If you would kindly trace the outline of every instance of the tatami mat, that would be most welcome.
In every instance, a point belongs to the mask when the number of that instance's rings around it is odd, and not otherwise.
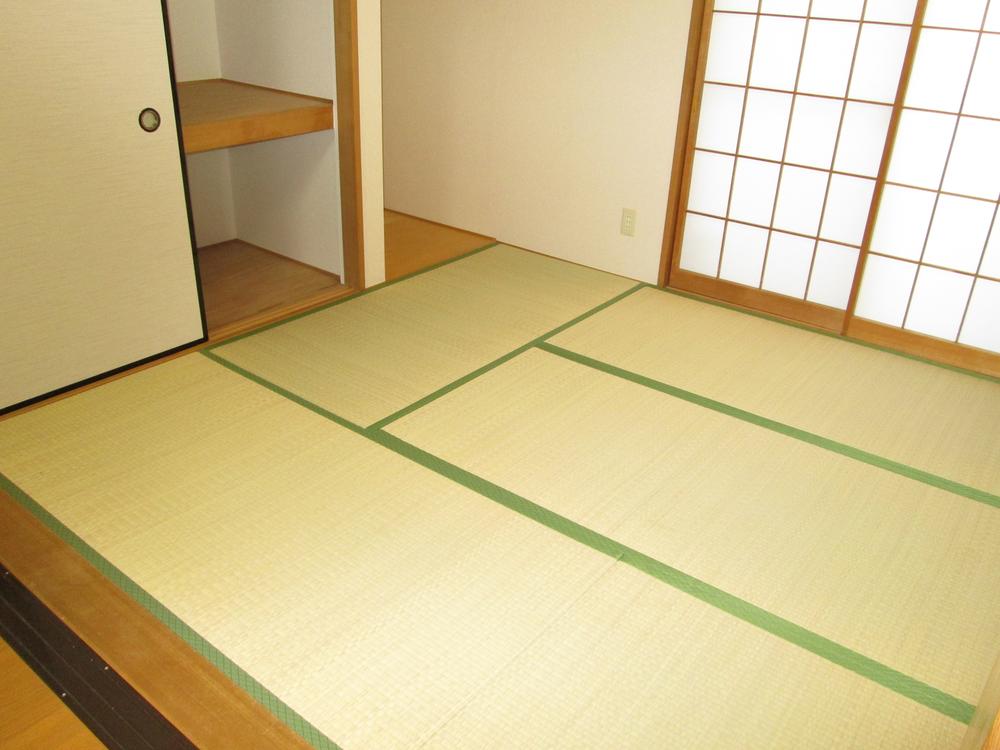
[[[761,318],[652,289],[644,289],[552,339],[552,343],[602,361],[881,456],[995,494],[1000,492],[1000,384]]]
[[[632,281],[506,246],[497,246],[429,272],[215,349],[214,353],[318,405],[356,423],[368,426],[636,285]]]
[[[442,478],[200,356],[192,355],[0,423],[0,451],[4,473],[97,551],[280,699],[343,748],[490,747],[733,747],[825,747],[831,738],[849,737],[863,747],[956,748],[965,726],[735,619]]]
[[[953,750],[960,746],[965,727],[891,692],[673,590],[622,564],[610,571],[565,614],[436,734],[427,748],[536,748],[575,750],[590,748],[666,748],[684,750],[780,749]]]
[[[344,748],[414,747],[548,627],[614,561],[488,501],[196,355],[186,357],[0,424],[0,465],[7,476],[187,624]]]
[[[974,704],[980,695],[1000,642],[1000,509],[950,493],[534,349],[523,354],[387,427],[388,431],[425,450],[585,526],[878,661]]]

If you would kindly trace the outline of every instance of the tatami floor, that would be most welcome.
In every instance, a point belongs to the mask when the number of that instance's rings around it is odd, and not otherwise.
[[[2,488],[314,747],[910,748],[979,750],[996,710],[1000,624],[1000,383],[700,301],[507,246],[496,244],[419,275],[192,354],[0,423]]]

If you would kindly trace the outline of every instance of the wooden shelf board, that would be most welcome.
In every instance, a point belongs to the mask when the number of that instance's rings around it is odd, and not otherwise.
[[[177,83],[177,92],[184,143],[186,153],[196,153],[325,130],[333,129],[333,101],[222,79],[210,79]]]

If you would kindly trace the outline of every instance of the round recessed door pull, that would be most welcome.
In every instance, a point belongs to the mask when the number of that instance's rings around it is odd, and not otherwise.
[[[153,132],[157,130],[161,123],[161,118],[159,113],[154,108],[144,108],[139,114],[138,122],[141,128],[147,132]]]

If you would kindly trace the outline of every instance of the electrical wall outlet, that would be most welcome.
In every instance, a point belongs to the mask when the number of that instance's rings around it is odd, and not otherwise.
[[[626,236],[635,237],[636,213],[635,209],[624,208],[622,211],[621,224],[621,234]]]

